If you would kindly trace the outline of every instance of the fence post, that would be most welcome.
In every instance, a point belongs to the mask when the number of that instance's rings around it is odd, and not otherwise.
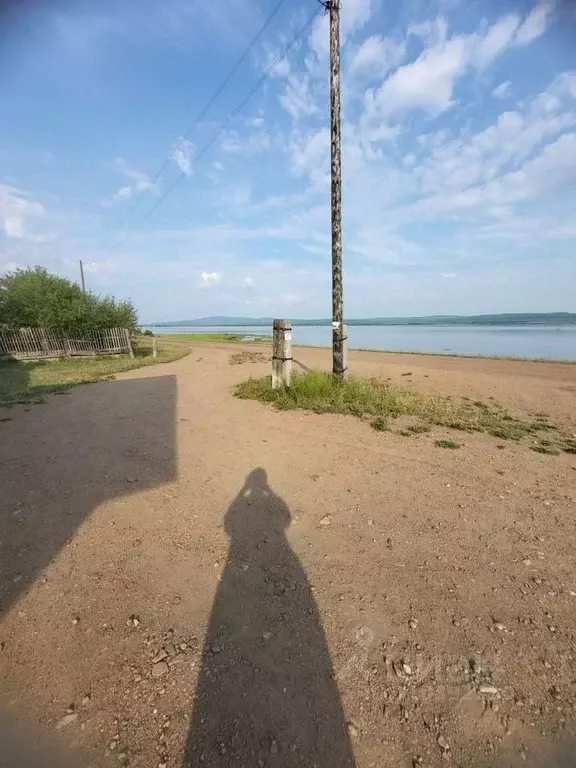
[[[273,339],[272,362],[272,388],[277,389],[283,386],[290,387],[292,364],[292,326],[289,322],[276,318],[273,322]]]
[[[124,329],[124,333],[127,347],[130,358],[134,358],[134,352],[131,343],[130,339],[130,335],[128,329]]]
[[[153,336],[152,339],[152,357],[155,358],[157,357],[157,341],[155,336]]]

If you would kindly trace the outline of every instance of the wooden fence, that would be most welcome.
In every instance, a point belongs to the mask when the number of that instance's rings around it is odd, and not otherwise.
[[[32,328],[26,328],[14,331],[0,332],[0,359],[30,359],[104,355],[126,353],[133,357],[133,351],[128,330],[116,328],[85,334],[80,338],[74,338],[42,329]]]

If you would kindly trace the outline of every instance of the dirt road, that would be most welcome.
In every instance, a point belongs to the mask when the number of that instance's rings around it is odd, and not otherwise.
[[[229,356],[239,345],[196,345],[189,357],[172,364],[119,375],[115,381],[79,387],[42,405],[1,410],[0,428],[0,688],[3,765],[64,765],[61,748],[75,766],[286,766],[382,768],[422,766],[571,766],[576,764],[576,455],[548,456],[484,435],[465,435],[460,451],[441,450],[433,442],[454,435],[445,430],[409,437],[377,432],[353,417],[276,412],[261,403],[236,400],[230,393],[233,383],[268,371],[268,364],[229,365]],[[486,400],[489,396],[520,414],[544,411],[575,434],[576,366],[362,353],[351,353],[350,367],[358,373],[392,378],[408,387]],[[294,357],[309,367],[330,364],[327,351],[299,349]]]

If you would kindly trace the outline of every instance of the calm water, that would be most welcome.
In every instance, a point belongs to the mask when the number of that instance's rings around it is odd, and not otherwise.
[[[474,355],[533,357],[576,360],[576,326],[525,326],[519,327],[497,326],[350,326],[349,331],[349,348],[382,349],[398,351],[429,352]],[[242,333],[248,335],[271,335],[272,330],[262,326],[218,327],[177,327],[150,328],[154,333]],[[331,328],[323,326],[295,326],[293,330],[293,344],[298,345],[331,346]]]

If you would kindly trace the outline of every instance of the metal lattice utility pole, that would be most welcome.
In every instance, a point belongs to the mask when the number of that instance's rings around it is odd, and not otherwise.
[[[328,0],[324,4],[330,15],[330,92],[331,114],[331,214],[332,236],[332,316],[333,338],[333,376],[339,380],[345,379],[347,366],[347,334],[343,319],[342,241],[341,214],[342,193],[341,188],[342,183],[341,172],[341,89],[340,66],[340,0]]]

